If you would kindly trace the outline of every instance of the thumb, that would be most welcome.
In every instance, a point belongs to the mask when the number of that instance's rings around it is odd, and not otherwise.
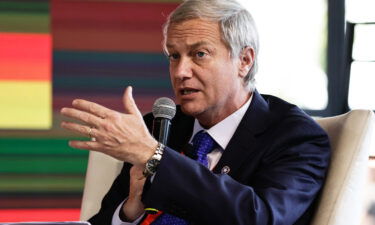
[[[123,101],[125,112],[125,113],[130,114],[136,114],[141,115],[141,114],[136,104],[132,95],[132,88],[133,87],[129,86],[125,89],[125,92],[123,96]]]

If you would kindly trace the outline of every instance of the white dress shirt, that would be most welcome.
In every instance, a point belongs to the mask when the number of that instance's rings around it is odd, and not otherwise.
[[[208,167],[211,171],[216,166],[228,144],[230,140],[234,134],[238,126],[246,112],[251,102],[253,94],[247,102],[236,111],[212,127],[206,130],[201,126],[197,119],[195,119],[193,131],[192,136],[189,142],[191,143],[193,138],[195,134],[204,129],[216,142],[219,146],[218,148],[214,149],[211,153],[207,154],[208,163]],[[143,214],[133,222],[123,222],[119,217],[119,213],[123,204],[127,199],[125,199],[118,207],[115,212],[112,218],[112,225],[131,225],[136,224],[140,221],[143,216]]]

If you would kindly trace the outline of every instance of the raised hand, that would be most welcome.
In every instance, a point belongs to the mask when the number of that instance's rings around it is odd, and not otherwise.
[[[64,108],[60,111],[62,115],[84,122],[84,124],[65,121],[60,124],[64,128],[85,136],[93,138],[91,141],[70,141],[69,145],[74,148],[92,150],[102,152],[115,158],[138,166],[143,167],[147,161],[153,154],[157,146],[157,142],[148,131],[141,114],[132,96],[132,87],[127,87],[123,97],[123,102],[126,113],[121,113],[107,108],[95,103],[80,99],[74,100],[72,104],[73,108]]]

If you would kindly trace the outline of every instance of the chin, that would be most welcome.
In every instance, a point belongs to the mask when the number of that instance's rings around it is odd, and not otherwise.
[[[200,114],[202,110],[202,108],[201,107],[197,107],[196,104],[188,103],[184,103],[182,104],[181,105],[181,109],[184,114],[195,117],[195,116]]]

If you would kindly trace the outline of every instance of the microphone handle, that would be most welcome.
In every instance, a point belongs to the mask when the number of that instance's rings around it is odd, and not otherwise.
[[[156,117],[158,118],[154,118],[153,125],[152,135],[161,143],[165,145],[167,145],[169,135],[169,131],[171,123],[169,119],[164,118],[160,117]]]

